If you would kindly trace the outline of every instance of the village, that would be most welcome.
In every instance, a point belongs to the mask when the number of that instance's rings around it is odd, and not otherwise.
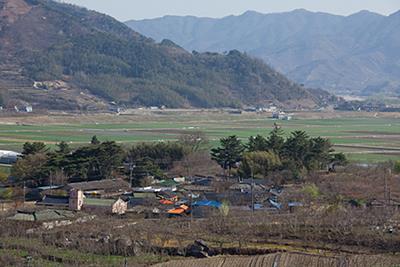
[[[292,211],[297,207],[303,206],[301,202],[281,202],[285,199],[280,197],[284,191],[282,187],[276,187],[267,180],[258,180],[247,179],[228,183],[222,179],[218,182],[214,177],[194,176],[189,178],[179,177],[167,180],[155,181],[151,186],[143,187],[131,187],[129,183],[122,179],[112,179],[97,181],[70,183],[64,186],[53,185],[27,189],[24,201],[19,207],[16,213],[7,219],[22,221],[55,221],[68,218],[61,215],[67,210],[72,212],[121,216],[131,213],[141,214],[146,218],[154,218],[165,219],[177,217],[204,218],[228,203],[231,210],[252,211],[264,211],[277,212],[283,210]],[[45,212],[47,216],[41,216]],[[228,188],[224,188],[228,184]]]
[[[276,111],[270,132],[265,135],[250,136],[246,141],[234,135],[222,137],[212,147],[206,134],[196,129],[188,129],[174,141],[141,142],[129,146],[106,140],[100,140],[96,135],[76,148],[64,141],[52,146],[42,142],[25,142],[20,153],[7,150],[0,151],[2,171],[0,177],[0,218],[3,228],[0,232],[0,242],[4,248],[30,251],[22,261],[26,265],[30,258],[39,259],[53,254],[52,249],[95,255],[106,255],[133,262],[153,257],[152,264],[174,259],[212,258],[224,256],[294,257],[300,253],[302,263],[311,260],[340,262],[353,255],[369,255],[365,260],[388,251],[395,252],[400,241],[400,218],[398,214],[400,190],[400,166],[398,162],[364,163],[350,162],[343,153],[337,152],[327,138],[309,136],[306,131],[294,131],[285,136],[280,121],[290,120],[289,115]],[[62,254],[55,260],[73,265],[88,263],[92,256],[72,258]],[[397,257],[389,257],[390,263],[397,263]],[[150,266],[146,263],[126,266]],[[4,173],[4,167],[9,165],[9,173]]]

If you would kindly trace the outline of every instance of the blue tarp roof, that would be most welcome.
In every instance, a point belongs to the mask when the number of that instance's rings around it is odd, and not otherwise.
[[[222,204],[220,202],[216,201],[204,200],[200,200],[202,201],[197,201],[193,203],[193,206],[205,206],[219,208]]]

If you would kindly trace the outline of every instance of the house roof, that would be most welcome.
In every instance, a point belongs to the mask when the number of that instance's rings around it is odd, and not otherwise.
[[[116,191],[125,191],[129,189],[130,188],[129,183],[121,179],[104,179],[106,180],[91,181],[87,182],[71,183],[67,185],[68,188],[73,189],[78,189],[83,191],[87,191],[104,190],[105,192]]]
[[[60,185],[53,185],[51,186],[45,186],[37,187],[36,189],[40,191],[53,190],[62,188],[62,186]]]
[[[134,192],[134,198],[144,198],[157,199],[157,195],[155,193],[151,192]]]
[[[175,214],[179,215],[184,213],[189,210],[189,207],[185,205],[182,205],[177,208],[172,209],[167,211],[168,214]]]
[[[111,199],[107,199],[89,198],[85,198],[84,203],[84,205],[95,206],[112,206],[116,201],[117,200]]]
[[[165,187],[172,187],[177,185],[180,183],[178,183],[172,179],[167,179],[169,180],[162,180],[157,183],[159,185]]]
[[[187,185],[183,186],[183,190],[184,189],[188,191],[207,192],[205,191],[213,192],[214,190],[215,189],[210,186],[206,186],[194,185]]]
[[[37,202],[37,205],[41,205],[58,206],[67,206],[69,203],[69,197],[65,196],[59,196],[45,195],[41,202]]]
[[[197,201],[193,203],[193,206],[200,206],[213,207],[217,208],[221,207],[221,203],[217,201],[201,200],[202,201]]]

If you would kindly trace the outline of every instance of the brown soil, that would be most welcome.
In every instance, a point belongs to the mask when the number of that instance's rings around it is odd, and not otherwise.
[[[344,266],[353,267],[363,267],[367,266],[374,267],[380,267],[393,266],[400,263],[400,258],[376,255],[372,256],[346,256],[336,257],[318,256],[296,253],[277,253],[268,255],[244,257],[236,256],[223,256],[204,259],[175,261],[153,265],[159,267],[200,267],[204,266],[217,267],[239,267],[243,266],[264,267],[321,267],[319,266],[330,267]]]

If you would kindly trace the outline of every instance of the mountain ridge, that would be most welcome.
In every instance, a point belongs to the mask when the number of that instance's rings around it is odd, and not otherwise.
[[[290,12],[264,14],[259,12],[249,11],[237,16],[229,16],[219,19],[171,16],[142,21],[127,21],[127,25],[141,33],[157,41],[162,38],[170,39],[188,50],[222,52],[227,50],[236,49],[261,59],[296,82],[304,84],[308,87],[321,88],[338,93],[363,94],[372,86],[377,88],[372,94],[379,94],[400,95],[400,79],[398,75],[400,68],[398,62],[400,55],[396,51],[400,46],[400,16],[396,16],[400,11],[387,16],[365,10],[346,16],[303,10],[295,10]],[[378,84],[386,84],[379,88]]]
[[[3,16],[0,16],[0,71],[0,89],[3,101],[12,106],[16,100],[30,103],[36,107],[66,108],[92,110],[106,105],[111,101],[127,107],[162,105],[170,107],[198,107],[203,108],[226,107],[238,107],[248,105],[265,105],[269,103],[296,108],[313,107],[326,103],[332,96],[321,91],[317,94],[294,83],[259,60],[235,50],[222,54],[205,52],[201,53],[189,53],[173,42],[165,40],[158,43],[132,30],[112,17],[72,5],[60,3],[49,0],[1,0],[0,7]]]

